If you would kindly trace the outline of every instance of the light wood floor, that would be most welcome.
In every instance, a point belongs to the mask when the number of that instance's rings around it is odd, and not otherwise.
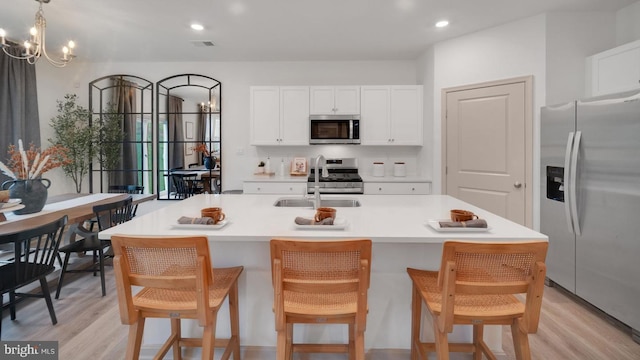
[[[30,299],[18,304],[17,320],[11,321],[7,310],[3,312],[2,327],[2,340],[40,341],[55,340],[59,342],[60,360],[108,360],[123,358],[126,346],[127,328],[120,323],[112,267],[107,267],[107,297],[100,297],[99,277],[94,277],[89,274],[69,274],[59,300],[53,300],[59,324],[52,326],[44,300],[40,299]],[[546,360],[553,359],[640,360],[640,345],[632,341],[630,335],[608,322],[605,318],[573,300],[557,289],[547,287],[545,291],[541,319],[538,333],[530,336],[533,359]],[[402,350],[380,351],[367,353],[367,360],[409,360],[408,352]],[[243,348],[243,360],[275,359],[273,349]],[[503,342],[506,355],[500,359],[514,359],[509,327],[503,327]],[[324,360],[345,359],[345,356],[336,355],[312,356],[307,355],[296,358],[302,360]],[[55,280],[50,288],[55,292]]]

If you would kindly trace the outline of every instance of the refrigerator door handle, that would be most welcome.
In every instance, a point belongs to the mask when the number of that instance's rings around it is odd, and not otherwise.
[[[574,229],[576,235],[581,235],[581,230],[580,226],[578,213],[577,194],[577,177],[578,159],[580,147],[581,139],[581,131],[577,131],[575,135],[572,154],[571,165],[571,172],[570,179],[571,183],[569,189],[571,201],[571,212],[573,217],[572,221]]]
[[[570,132],[568,138],[565,152],[564,177],[563,181],[564,185],[564,203],[566,220],[568,227],[570,233],[574,234],[573,219],[571,212],[571,202],[570,179],[571,157],[575,134],[574,132]]]

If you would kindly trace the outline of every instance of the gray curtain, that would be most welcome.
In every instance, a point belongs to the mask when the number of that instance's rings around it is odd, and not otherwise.
[[[202,107],[198,105],[198,130],[196,135],[196,139],[201,143],[206,144],[205,140],[206,130],[206,125],[208,112],[205,112],[202,108]],[[203,154],[200,154],[199,159],[199,163],[202,164],[203,162]]]
[[[136,143],[136,118],[134,113],[137,113],[136,94],[137,85],[122,79],[114,78],[113,102],[118,113],[122,115],[122,127],[125,137],[122,146],[122,160],[119,168],[123,171],[112,171],[109,175],[110,185],[139,185],[138,176],[138,157]]]
[[[184,142],[182,111],[183,99],[175,96],[169,95],[167,104],[168,122],[168,143],[169,169],[177,168],[179,167],[184,168]]]
[[[7,159],[7,149],[10,144],[17,144],[21,138],[26,148],[31,142],[40,148],[40,133],[35,66],[24,60],[13,59],[0,50],[0,160],[5,163]],[[7,51],[15,55],[20,55],[20,48],[8,48]],[[0,184],[10,178],[0,173]]]

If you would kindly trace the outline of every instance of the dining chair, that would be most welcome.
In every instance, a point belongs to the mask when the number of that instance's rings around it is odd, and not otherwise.
[[[481,359],[483,354],[490,359],[496,358],[482,338],[484,325],[510,325],[517,359],[531,359],[528,335],[537,331],[540,314],[546,270],[545,261],[548,245],[547,241],[505,242],[476,242],[446,241],[443,245],[442,259],[439,272],[407,268],[412,284],[411,360],[427,359],[427,352],[435,352],[439,360],[449,359],[449,352],[472,352],[477,360]],[[473,343],[453,344],[448,343],[448,333],[452,333],[454,325],[473,325]],[[435,342],[421,342],[421,332],[423,325],[422,306],[423,302],[431,316]],[[523,303],[515,294],[527,294]]]
[[[82,237],[82,239],[60,247],[59,252],[65,254],[64,261],[60,273],[55,298],[58,299],[60,294],[64,279],[66,273],[91,272],[95,275],[99,272],[101,278],[102,296],[106,296],[106,289],[104,268],[105,256],[105,248],[110,247],[110,241],[106,240],[100,240],[97,233],[130,220],[133,212],[132,197],[130,196],[123,200],[94,206],[93,209],[98,225],[98,232],[93,232],[88,230],[81,225],[76,228],[71,230],[74,234]],[[69,261],[72,253],[84,253],[86,252],[92,252],[92,264],[89,268],[85,267],[73,269],[68,269]]]
[[[334,241],[312,241],[274,239],[270,241],[272,276],[274,295],[275,326],[277,333],[276,360],[291,360],[294,352],[348,353],[350,359],[364,360],[364,335],[368,310],[367,295],[369,286],[371,259],[371,240],[365,239]],[[307,324],[348,324],[348,344],[321,344],[301,343],[297,344],[293,342],[293,325],[298,323]]]
[[[28,297],[39,297],[45,299],[53,326],[58,322],[54,310],[46,277],[54,271],[54,264],[67,220],[66,215],[55,221],[30,229],[10,234],[0,236],[0,244],[12,243],[14,247],[14,257],[12,261],[0,266],[0,335],[1,333],[1,324],[4,294],[9,293],[9,300],[8,304],[12,320],[16,319],[16,301]],[[20,293],[16,290],[36,281],[40,281],[41,294],[27,293]]]
[[[125,359],[131,360],[139,358],[145,320],[149,318],[170,318],[171,334],[154,358],[161,360],[173,346],[173,359],[181,359],[181,347],[202,347],[202,359],[213,359],[214,347],[223,347],[222,360],[229,359],[233,352],[234,360],[240,360],[238,278],[243,270],[242,266],[226,268],[212,268],[211,257],[207,238],[203,236],[157,237],[142,237],[113,235],[112,240],[114,255],[114,266],[121,322],[130,327]],[[230,337],[226,339],[216,339],[216,323],[218,311],[224,302],[227,297],[230,316]],[[181,331],[181,319],[195,319],[203,330],[202,338],[183,338]],[[132,286],[143,288],[133,296]]]
[[[110,185],[108,188],[108,193],[134,194],[144,194],[144,187],[136,185]],[[95,223],[96,224],[98,219],[92,218],[92,219],[85,221],[89,223],[89,231],[93,231]],[[136,216],[138,204],[134,204],[132,212],[132,218]]]
[[[111,193],[134,194],[144,194],[144,187],[137,185],[110,185],[108,188],[108,192]],[[138,206],[137,204],[133,206],[132,217],[136,216]]]
[[[174,198],[179,199],[185,199],[194,195],[198,193],[198,190],[194,184],[197,182],[196,175],[171,174],[170,177],[174,186],[175,193],[174,194]]]

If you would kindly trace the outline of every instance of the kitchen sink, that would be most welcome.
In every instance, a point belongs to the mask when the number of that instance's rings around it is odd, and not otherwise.
[[[321,203],[320,206],[325,207],[359,207],[361,206],[360,202],[356,199],[348,198],[332,198],[328,199],[321,199]],[[297,198],[279,198],[274,204],[274,206],[279,207],[313,207],[313,201],[309,199]]]

